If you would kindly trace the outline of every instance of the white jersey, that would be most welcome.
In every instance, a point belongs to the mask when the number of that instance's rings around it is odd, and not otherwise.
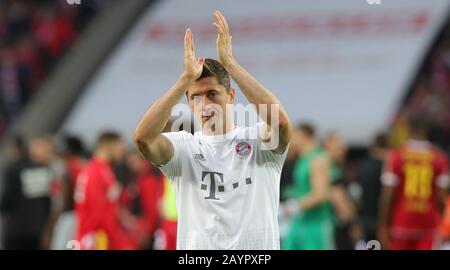
[[[205,136],[200,131],[193,135],[184,131],[163,133],[174,145],[174,154],[171,160],[160,168],[165,175],[172,180],[176,194],[176,200],[178,211],[177,249],[253,249],[264,250],[280,248],[277,216],[279,205],[279,185],[282,166],[286,157],[287,150],[279,154],[269,150],[264,150],[261,139],[255,137],[262,123],[248,128],[237,128],[223,135]]]

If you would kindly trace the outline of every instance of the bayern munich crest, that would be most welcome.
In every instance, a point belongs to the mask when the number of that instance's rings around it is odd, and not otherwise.
[[[251,145],[248,143],[244,141],[242,142],[237,143],[236,148],[235,146],[236,153],[240,155],[241,156],[247,156],[251,151]]]

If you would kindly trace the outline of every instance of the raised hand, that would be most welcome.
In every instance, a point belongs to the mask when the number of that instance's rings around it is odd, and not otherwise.
[[[186,31],[184,41],[184,69],[183,76],[189,79],[194,81],[199,78],[202,72],[205,59],[203,58],[196,59],[193,35],[192,31],[188,28]]]
[[[231,63],[234,59],[232,53],[232,47],[231,40],[232,38],[229,32],[228,24],[226,20],[222,14],[218,10],[214,14],[214,24],[217,30],[217,34],[216,46],[218,58],[222,65],[226,66]]]

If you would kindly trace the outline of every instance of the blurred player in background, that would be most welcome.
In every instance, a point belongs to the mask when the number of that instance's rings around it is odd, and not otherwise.
[[[127,155],[127,164],[132,173],[132,179],[123,192],[121,200],[127,207],[134,216],[133,233],[138,240],[140,249],[153,249],[154,233],[161,223],[161,215],[160,211],[164,189],[164,180],[165,176],[154,166],[145,161],[136,150],[132,150]]]
[[[121,193],[121,189],[112,169],[113,165],[123,160],[125,153],[125,145],[121,137],[117,134],[113,132],[103,132],[97,140],[96,148],[92,158],[85,168],[81,172],[76,182],[76,186],[74,195],[76,206],[77,223],[76,238],[81,243],[81,249],[136,249],[136,242],[126,232],[119,219],[118,210],[118,201]]]
[[[419,116],[413,116],[410,121],[410,138],[405,145],[390,152],[387,158],[382,179],[383,186],[380,200],[379,237],[384,247],[391,249],[409,249],[413,250],[437,248],[438,232],[438,227],[440,220],[440,214],[446,198],[447,190],[449,186],[448,161],[444,153],[430,143],[427,139],[428,121]]]
[[[295,134],[301,156],[297,161],[294,170],[293,181],[293,185],[288,195],[291,199],[287,200],[282,207],[282,211],[289,215],[293,216],[289,232],[283,240],[283,249],[294,250],[324,250],[335,249],[334,228],[334,221],[335,217],[330,200],[330,195],[332,184],[332,177],[329,159],[326,154],[317,142],[314,127],[309,124],[300,124],[295,132]]]
[[[293,183],[293,172],[295,165],[296,162],[299,157],[299,147],[296,139],[294,135],[291,139],[286,159],[282,172],[280,182],[280,201],[283,202],[288,199],[286,193],[289,193],[289,190]]]
[[[381,133],[376,135],[369,148],[369,154],[367,158],[363,160],[360,166],[357,180],[362,190],[360,219],[363,230],[363,238],[365,242],[377,239],[378,212],[379,200],[382,185],[380,181],[383,169],[383,164],[387,153],[389,149],[387,135]]]
[[[81,139],[75,136],[67,135],[63,137],[64,143],[64,147],[62,155],[66,165],[67,173],[63,180],[62,195],[62,203],[60,208],[55,210],[55,215],[56,223],[53,230],[50,232],[52,235],[50,249],[57,250],[66,249],[69,241],[75,239],[75,224],[76,226],[74,208],[74,191],[79,174],[83,169],[87,162],[85,157],[87,153]]]
[[[62,172],[54,165],[56,157],[51,136],[43,135],[32,138],[28,145],[28,157],[5,176],[0,205],[0,210],[4,219],[3,228],[3,247],[6,249],[44,249],[49,248],[43,242],[43,234],[48,226],[51,213],[54,206],[54,198]]]
[[[286,201],[290,199],[290,194],[293,184],[293,174],[296,162],[300,155],[299,152],[299,147],[297,141],[296,136],[292,136],[291,139],[286,159],[281,175],[280,182],[280,202],[281,208]],[[291,216],[286,216],[281,210],[278,217],[279,219],[280,239],[284,239],[288,233],[290,229]]]
[[[163,184],[164,183],[162,200],[160,205],[161,221],[159,227],[155,233],[154,244],[153,248],[157,250],[176,250],[176,245],[178,217],[176,205],[175,191],[170,181],[167,177],[164,177]]]
[[[441,248],[446,250],[450,250],[450,196],[447,196],[447,199],[443,216],[442,221],[440,225],[440,231],[442,243],[442,247]]]
[[[332,182],[333,184],[331,188],[330,198],[336,215],[336,228],[335,232],[336,246],[337,250],[350,250],[354,248],[354,244],[350,236],[350,231],[353,226],[356,226],[357,216],[357,210],[352,200],[348,194],[343,172],[347,153],[347,147],[344,140],[341,135],[336,132],[331,132],[325,136],[323,143],[325,151],[329,159],[331,171]]]

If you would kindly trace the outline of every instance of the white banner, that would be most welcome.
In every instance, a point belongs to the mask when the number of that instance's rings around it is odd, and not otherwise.
[[[171,86],[182,71],[183,39],[185,28],[192,27],[196,44],[197,56],[216,58],[215,47],[215,30],[213,26],[213,12],[218,8],[228,19],[233,40],[233,51],[237,60],[261,82],[278,96],[294,123],[305,120],[315,123],[321,132],[336,130],[342,133],[351,144],[365,144],[379,130],[385,128],[417,70],[419,64],[449,12],[449,0],[382,0],[380,5],[370,5],[364,0],[285,0],[281,1],[265,0],[191,0],[187,1],[165,0],[158,3],[147,12],[111,56],[88,86],[84,94],[63,127],[63,131],[81,135],[91,143],[100,131],[105,128],[119,130],[127,139],[131,140],[135,126],[147,108]],[[239,91],[237,103],[248,103]]]

